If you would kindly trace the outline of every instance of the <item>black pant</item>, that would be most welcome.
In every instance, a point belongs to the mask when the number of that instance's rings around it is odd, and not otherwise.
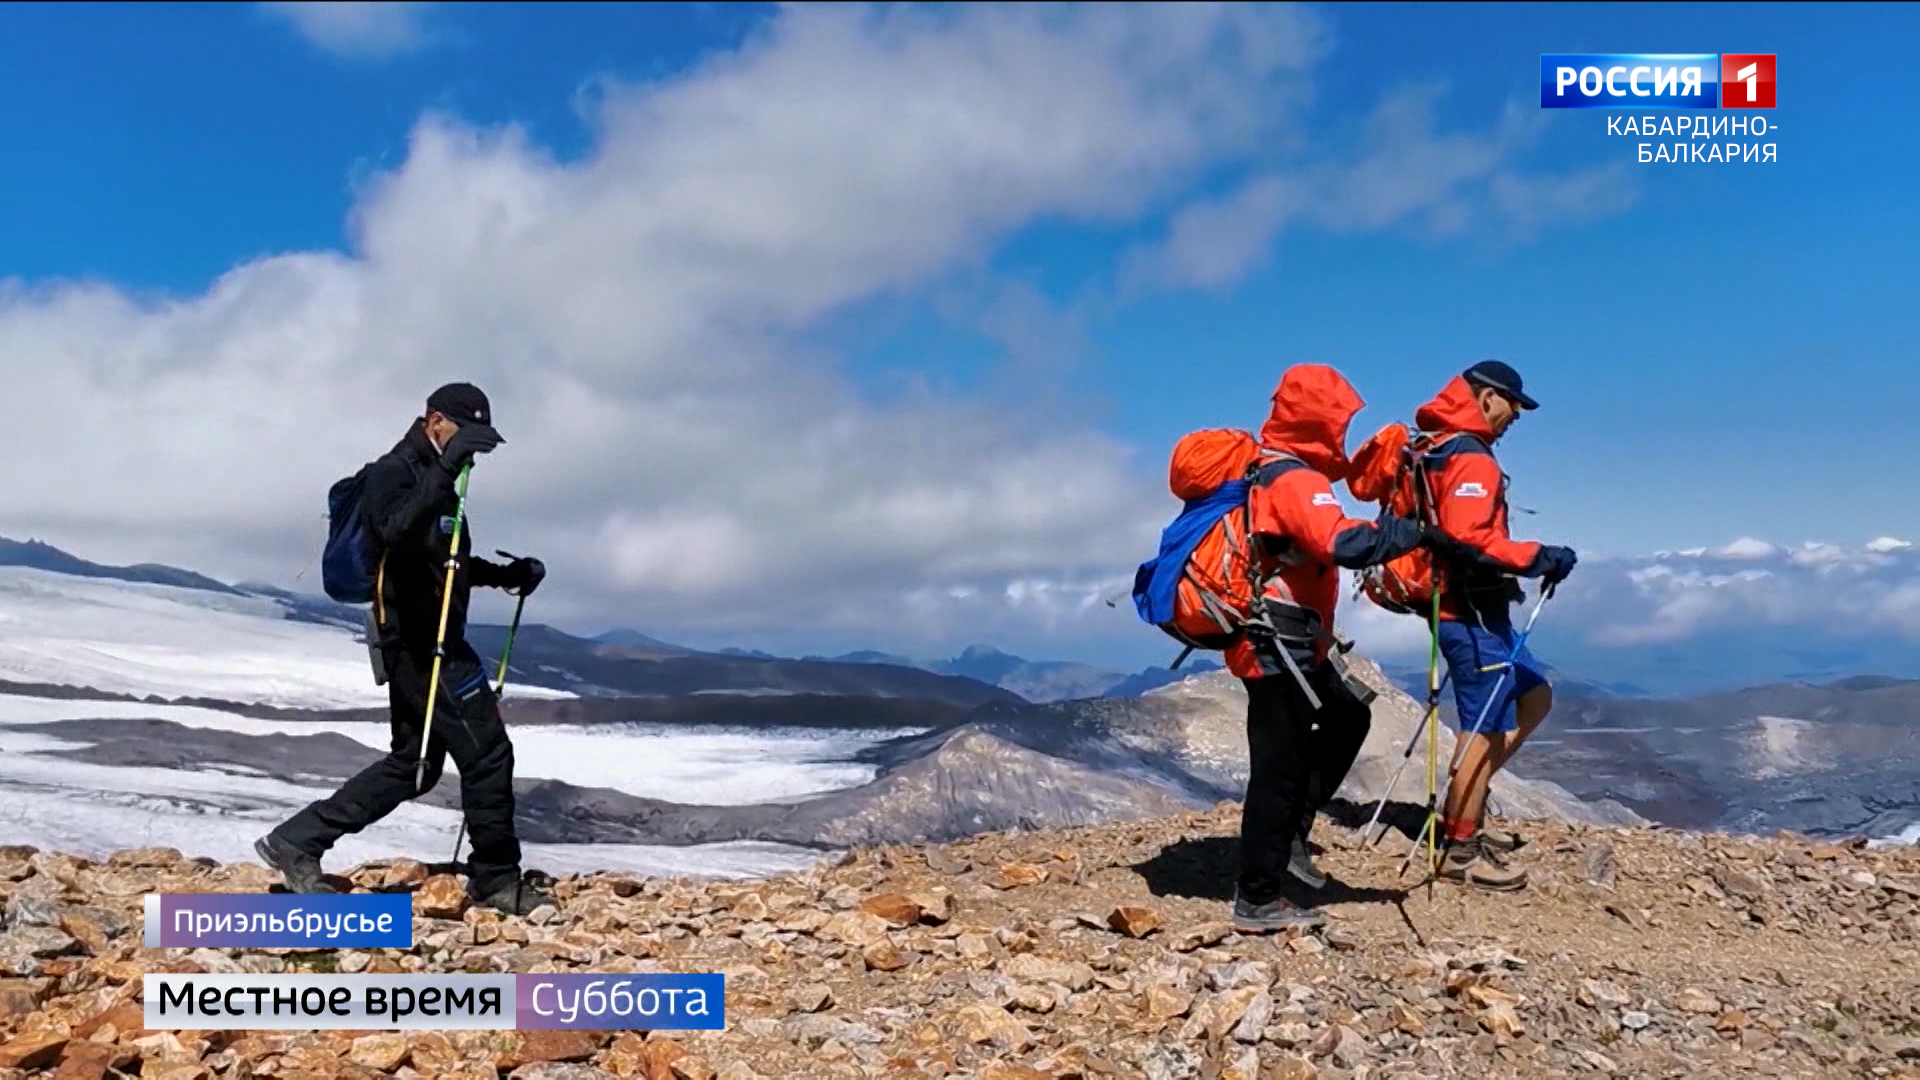
[[[399,648],[390,649],[391,753],[352,777],[332,796],[309,805],[276,831],[286,842],[316,857],[322,855],[344,834],[356,833],[387,816],[406,801],[438,784],[446,757],[451,756],[460,775],[462,805],[471,839],[470,888],[483,895],[518,877],[521,852],[514,830],[513,749],[480,659],[464,641],[447,645],[422,787],[416,790],[415,782],[432,660]]]
[[[1346,690],[1329,665],[1321,664],[1305,673],[1322,705],[1316,713],[1292,674],[1242,680],[1249,691],[1247,724],[1250,769],[1242,821],[1239,896],[1252,904],[1269,903],[1285,889],[1287,863],[1294,838],[1306,836],[1315,814],[1331,799],[1355,761],[1370,728],[1370,709]]]

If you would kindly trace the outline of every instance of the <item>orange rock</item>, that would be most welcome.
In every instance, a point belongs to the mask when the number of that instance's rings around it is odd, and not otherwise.
[[[535,1030],[521,1033],[517,1045],[496,1059],[496,1067],[503,1073],[527,1064],[539,1062],[582,1062],[591,1059],[604,1041],[604,1032],[556,1030]]]
[[[862,957],[868,969],[886,972],[896,971],[908,966],[911,958],[907,953],[889,943],[882,942],[867,947],[862,953]]]
[[[0,980],[0,1021],[31,1015],[39,1009],[41,995],[28,981],[19,979]]]
[[[627,1030],[615,1038],[607,1052],[597,1063],[600,1068],[618,1077],[626,1078],[643,1076],[646,1066],[646,1045],[644,1037],[639,1033]]]
[[[109,1025],[122,1036],[130,1035],[137,1037],[149,1034],[143,1030],[144,1012],[142,1004],[136,999],[116,1005],[80,1023],[74,1030],[74,1038],[85,1039],[90,1037],[101,1027]]]
[[[939,925],[950,921],[954,914],[954,899],[952,893],[944,888],[927,891],[910,893],[907,898],[921,908],[920,922],[930,925]]]
[[[670,1073],[672,1080],[714,1080],[715,1069],[702,1057],[689,1054],[673,1061],[670,1066]]]
[[[663,1038],[646,1044],[642,1057],[643,1075],[647,1080],[674,1080],[672,1069],[673,1064],[687,1055],[686,1049],[675,1040]]]
[[[467,909],[469,901],[465,888],[456,876],[442,874],[426,878],[415,892],[413,898],[413,907],[415,914],[429,918],[448,919],[458,919]]]
[[[148,847],[117,851],[109,856],[107,862],[109,866],[128,868],[163,868],[175,866],[186,861],[184,855],[177,849],[166,847]]]
[[[22,1034],[0,1046],[0,1068],[17,1069],[37,1069],[53,1063],[70,1042],[68,1036],[49,1032]]]
[[[69,1045],[61,1058],[59,1066],[52,1074],[53,1080],[101,1080],[117,1058],[124,1055],[112,1047],[97,1043],[77,1042]]]
[[[892,893],[872,897],[859,904],[860,910],[876,916],[897,927],[911,926],[919,922],[923,913],[923,907],[904,894]]]
[[[1044,868],[1030,863],[1015,861],[1003,864],[987,884],[994,888],[1003,890],[1041,884],[1047,879],[1048,873]]]
[[[1054,1080],[1054,1074],[1030,1067],[1014,1064],[1003,1064],[989,1067],[980,1074],[980,1080]]]
[[[408,1056],[413,1068],[426,1075],[438,1075],[451,1068],[462,1057],[446,1036],[438,1032],[414,1032],[408,1040]]]
[[[421,884],[428,880],[430,875],[426,866],[418,861],[409,859],[399,859],[386,868],[382,881],[383,886],[393,888]]]
[[[176,1062],[145,1062],[140,1073],[142,1080],[207,1080],[212,1074],[208,1068],[198,1063]]]
[[[1123,905],[1114,909],[1107,918],[1108,925],[1114,930],[1130,938],[1139,939],[1163,928],[1165,924],[1164,918],[1155,909]]]
[[[370,1034],[354,1039],[346,1055],[348,1061],[382,1072],[390,1072],[398,1068],[407,1061],[410,1050],[405,1034],[397,1032],[382,1032]]]
[[[89,955],[98,956],[105,954],[110,950],[109,940],[104,930],[94,920],[77,914],[68,913],[61,915],[58,921],[60,929],[78,941]]]

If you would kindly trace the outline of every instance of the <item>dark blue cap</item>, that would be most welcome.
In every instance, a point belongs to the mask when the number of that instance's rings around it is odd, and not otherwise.
[[[1477,388],[1489,388],[1497,391],[1524,410],[1538,409],[1538,402],[1524,393],[1523,382],[1518,372],[1508,364],[1497,360],[1484,360],[1473,365],[1463,373],[1464,379]]]

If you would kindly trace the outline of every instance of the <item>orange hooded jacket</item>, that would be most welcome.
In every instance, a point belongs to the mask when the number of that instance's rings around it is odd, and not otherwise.
[[[1416,411],[1415,422],[1421,431],[1442,434],[1464,433],[1468,438],[1456,439],[1440,447],[1430,459],[1429,472],[1438,528],[1449,538],[1447,588],[1441,602],[1442,619],[1465,619],[1474,607],[1507,606],[1513,594],[1508,575],[1533,576],[1542,545],[1512,539],[1508,529],[1507,480],[1490,448],[1496,437],[1476,402],[1473,388],[1464,377],[1456,376],[1434,399]]]
[[[1323,365],[1300,365],[1287,369],[1273,394],[1271,414],[1259,434],[1263,448],[1299,459],[1273,461],[1257,472],[1248,502],[1248,529],[1254,535],[1257,580],[1266,581],[1265,594],[1317,612],[1326,636],[1315,646],[1314,659],[1324,659],[1331,636],[1340,583],[1338,568],[1368,566],[1391,559],[1417,546],[1422,537],[1418,523],[1389,517],[1377,523],[1347,517],[1331,486],[1350,470],[1344,444],[1353,417],[1365,403],[1339,371]],[[1273,663],[1263,662],[1253,644],[1243,638],[1225,651],[1228,669],[1244,679],[1283,674]]]

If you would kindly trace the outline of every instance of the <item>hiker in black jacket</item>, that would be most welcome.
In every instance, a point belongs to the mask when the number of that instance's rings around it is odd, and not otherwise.
[[[343,835],[360,831],[436,785],[449,755],[460,773],[462,806],[472,839],[468,891],[478,904],[525,915],[547,898],[522,880],[520,847],[514,830],[513,749],[481,660],[463,636],[471,587],[493,587],[524,595],[538,587],[545,569],[537,559],[521,558],[503,566],[471,555],[471,530],[463,525],[444,638],[444,654],[424,783],[416,790],[416,772],[446,578],[448,549],[458,502],[456,479],[463,467],[505,441],[493,428],[487,398],[478,388],[459,382],[436,390],[404,439],[367,469],[361,510],[382,554],[375,605],[391,703],[391,752],[347,781],[334,795],[310,805],[256,843],[256,851],[297,892],[331,892],[321,878],[320,857]]]

